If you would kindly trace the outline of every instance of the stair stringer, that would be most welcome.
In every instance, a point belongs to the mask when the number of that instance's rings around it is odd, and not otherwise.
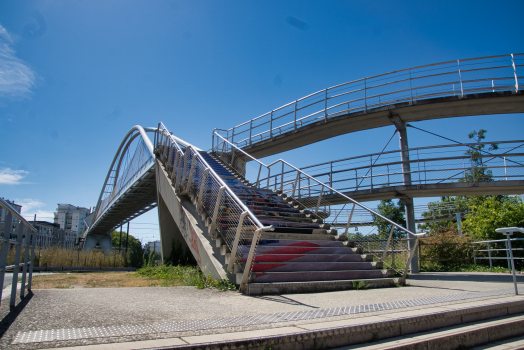
[[[175,192],[175,188],[171,185],[171,180],[162,163],[157,158],[155,167],[157,188],[158,194],[164,202],[172,218],[203,273],[210,276],[214,279],[229,279],[224,267],[225,265],[225,255],[221,255],[221,249],[217,248],[215,240],[211,239],[207,228],[190,199],[186,196],[179,195]],[[169,228],[163,229],[160,226],[161,238],[161,242],[168,237],[162,237],[162,231],[167,232]]]

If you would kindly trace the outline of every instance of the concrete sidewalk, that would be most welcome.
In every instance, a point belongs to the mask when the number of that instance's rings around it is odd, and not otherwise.
[[[491,305],[503,302],[524,300],[522,296],[512,296],[513,285],[510,274],[470,273],[425,273],[410,277],[407,287],[273,296],[245,296],[235,292],[222,292],[214,290],[197,290],[192,287],[144,288],[115,288],[56,290],[34,290],[34,294],[20,303],[12,312],[5,301],[0,308],[0,315],[3,319],[0,324],[0,348],[19,349],[38,349],[105,344],[112,344],[110,348],[117,348],[115,343],[121,343],[119,347],[123,349],[180,345],[187,345],[191,341],[217,340],[230,337],[235,338],[276,335],[322,328],[334,322],[351,323],[370,323],[376,316],[382,320],[397,316],[402,312],[418,312],[424,314],[461,309],[470,305]],[[524,276],[519,276],[521,295],[524,290]]]

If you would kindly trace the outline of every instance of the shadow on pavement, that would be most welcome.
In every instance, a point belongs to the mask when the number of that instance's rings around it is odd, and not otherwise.
[[[28,292],[26,296],[14,307],[10,307],[10,311],[0,322],[0,338],[2,338],[9,328],[32,298],[34,294],[32,292]],[[10,300],[5,300],[8,302]]]
[[[482,274],[478,273],[455,273],[452,272],[448,273],[429,273],[409,274],[408,280],[429,280],[454,281],[477,282],[481,282],[506,283],[513,282],[513,278],[512,274],[504,273],[497,274],[497,273]],[[524,283],[524,275],[517,275],[517,282]]]
[[[284,296],[254,296],[254,298],[264,300],[270,301],[287,304],[290,305],[298,305],[305,306],[313,308],[318,308],[318,307],[310,305],[305,304]]]

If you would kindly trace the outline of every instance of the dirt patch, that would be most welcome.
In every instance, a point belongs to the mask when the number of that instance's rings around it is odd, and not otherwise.
[[[104,288],[127,287],[150,287],[163,286],[166,284],[160,279],[153,279],[141,276],[133,272],[91,272],[89,273],[61,273],[49,275],[44,275],[40,276],[36,275],[33,276],[32,289],[64,289],[87,288]]]

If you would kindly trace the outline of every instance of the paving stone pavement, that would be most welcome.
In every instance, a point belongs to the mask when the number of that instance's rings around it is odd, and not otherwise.
[[[408,280],[409,287],[272,296],[245,296],[235,292],[222,292],[214,290],[197,290],[192,287],[122,288],[109,288],[62,290],[36,290],[11,311],[7,302],[2,303],[0,310],[0,348],[19,349],[35,349],[167,338],[250,330],[267,329],[315,322],[328,316],[332,320],[362,317],[383,313],[394,312],[400,308],[414,309],[453,303],[463,303],[471,299],[480,300],[510,295],[513,287],[510,275],[497,274],[464,273],[430,274],[425,273],[414,276]],[[524,292],[524,276],[519,276],[520,287]]]

